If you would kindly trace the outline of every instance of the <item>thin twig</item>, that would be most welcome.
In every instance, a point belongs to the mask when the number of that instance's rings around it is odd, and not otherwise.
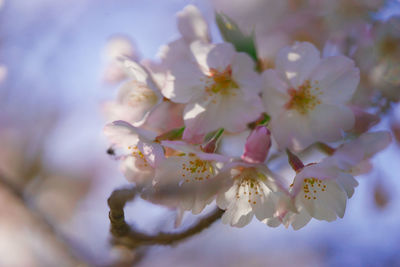
[[[112,243],[116,245],[121,245],[133,249],[141,246],[158,245],[172,245],[184,240],[199,233],[221,218],[224,211],[218,208],[217,208],[212,212],[184,231],[176,233],[168,233],[162,232],[152,235],[146,234],[135,229],[126,223],[123,209],[127,201],[133,200],[138,192],[138,189],[132,188],[134,189],[122,189],[114,191],[108,200],[108,202],[110,209],[109,216],[111,224],[111,232],[113,235]]]

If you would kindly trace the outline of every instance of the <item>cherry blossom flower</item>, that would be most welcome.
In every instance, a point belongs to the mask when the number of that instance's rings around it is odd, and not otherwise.
[[[173,83],[163,88],[162,92],[164,96],[177,103],[187,103],[184,113],[184,119],[186,127],[184,138],[188,140],[201,140],[201,136],[208,132],[221,128],[231,132],[237,132],[245,130],[247,124],[257,118],[263,109],[258,94],[260,90],[260,78],[254,70],[254,61],[246,54],[236,52],[231,44],[225,43],[214,45],[197,41],[190,44],[191,54],[189,58],[175,60],[180,62],[169,66],[170,73],[173,78]],[[167,57],[174,57],[168,53]]]
[[[365,23],[370,5],[381,0],[373,0],[363,4],[343,1],[333,4],[323,0],[313,1],[314,10],[309,11],[310,4],[300,1],[282,1],[267,5],[264,1],[250,0],[251,4],[235,0],[228,6],[226,0],[213,0],[214,5],[221,6],[223,23],[219,20],[218,26],[227,43],[212,43],[208,24],[198,9],[191,4],[177,14],[177,28],[182,36],[159,49],[159,61],[143,60],[140,64],[127,59],[120,60],[131,79],[122,86],[116,100],[105,105],[109,123],[104,130],[116,151],[124,175],[139,187],[142,199],[178,210],[178,223],[185,212],[200,213],[215,200],[218,207],[223,210],[222,222],[235,227],[244,227],[255,217],[269,226],[290,225],[296,230],[306,225],[312,218],[330,222],[344,216],[348,199],[352,197],[358,184],[355,176],[369,172],[372,167],[370,158],[390,144],[392,136],[384,131],[367,133],[369,129],[379,122],[379,116],[367,113],[371,108],[371,92],[365,93],[365,104],[357,103],[354,94],[360,81],[360,72],[353,60],[343,55],[351,55],[360,61],[356,54],[366,51],[349,42],[349,36],[362,38],[369,41],[368,48],[376,42]],[[348,15],[341,14],[345,20],[355,23],[335,34],[320,31],[331,27],[329,16],[343,6],[364,8],[359,16],[352,8]],[[388,44],[381,47],[387,55],[373,55],[360,64],[362,72],[374,73],[373,69],[381,73],[375,77],[380,81],[385,71],[378,62],[380,58],[391,59],[393,44],[389,37]],[[290,151],[301,151],[314,144],[307,152],[313,163],[306,165]],[[322,56],[315,46],[308,42],[297,42],[291,46],[282,47],[304,33],[303,28],[307,30],[301,40],[312,40],[319,48],[326,44]],[[239,44],[244,40],[257,44],[249,50]],[[295,174],[281,156],[286,148],[288,161]],[[362,79],[371,86],[374,74]],[[272,16],[265,16],[265,10],[274,10]],[[376,98],[376,107],[386,104]],[[320,148],[324,155],[315,153],[314,147]],[[327,18],[320,17],[322,10],[327,12]],[[243,6],[243,11],[231,7]],[[355,29],[360,29],[360,33],[350,33]],[[257,58],[257,66],[251,57]],[[254,16],[247,15],[249,9]],[[270,152],[274,154],[267,159]]]
[[[222,188],[217,197],[217,205],[226,211],[222,217],[222,222],[237,227],[242,227],[248,224],[254,216],[261,221],[267,218],[272,218],[276,211],[282,195],[285,194],[280,185],[277,176],[273,175],[271,171],[263,164],[252,164],[238,161],[228,165],[218,178],[227,181]]]
[[[270,135],[268,129],[264,126],[258,126],[248,137],[245,146],[245,151],[241,157],[243,161],[235,161],[226,165],[218,177],[218,179],[227,181],[222,184],[222,189],[219,193],[217,199],[217,205],[222,209],[226,210],[222,218],[222,222],[237,227],[242,227],[248,224],[254,216],[260,220],[273,217],[277,209],[279,203],[287,191],[282,190],[281,178],[273,174],[263,163],[267,157],[270,146]]]
[[[293,150],[302,150],[316,141],[327,142],[337,141],[343,136],[343,132],[351,129],[354,125],[354,114],[346,104],[351,98],[359,82],[359,72],[352,60],[343,56],[334,56],[321,59],[319,51],[310,43],[296,43],[291,47],[285,47],[278,53],[275,64],[276,70],[268,70],[263,73],[264,79],[264,87],[263,98],[267,112],[271,117],[270,125],[273,136],[281,149],[288,147]]]
[[[258,94],[261,89],[261,80],[255,70],[254,62],[247,54],[235,52],[234,48],[230,43],[211,44],[208,29],[208,25],[196,7],[188,6],[178,13],[178,27],[183,37],[161,48],[159,55],[162,61],[161,65],[153,66],[154,72],[156,72],[155,79],[161,90],[162,94],[172,102],[186,104],[183,117],[185,122],[186,128],[183,139],[193,143],[201,143],[205,133],[221,128],[231,132],[237,132],[242,131],[246,128],[246,124],[257,118],[263,109]]]
[[[300,169],[297,174],[291,187],[290,193],[293,199],[297,212],[288,211],[283,205],[282,210],[273,218],[263,221],[270,226],[276,227],[282,222],[287,227],[290,223],[295,230],[299,229],[306,225],[313,217],[319,220],[332,221],[338,217],[343,218],[347,201],[354,193],[354,188],[359,184],[352,176],[363,174],[371,170],[369,159],[374,155],[388,146],[391,141],[391,137],[389,133],[385,131],[380,132],[366,133],[358,138],[347,143],[338,148],[332,156],[325,158],[319,163],[309,165]]]
[[[153,188],[149,189],[144,193],[143,197],[153,202],[172,207],[175,207],[182,211],[192,211],[193,214],[198,214],[209,204],[215,199],[216,194],[220,187],[222,180],[216,178],[223,163],[229,159],[217,154],[202,152],[198,147],[187,144],[181,141],[162,141],[162,145],[173,151],[167,154],[167,158],[160,163],[156,168]]]
[[[124,59],[123,62],[124,67],[127,73],[131,78],[131,80],[123,84],[119,91],[116,101],[111,101],[105,104],[104,108],[109,121],[122,120],[126,121],[136,126],[142,125],[151,111],[155,109],[162,101],[162,96],[159,90],[155,84],[151,75],[148,71],[139,64],[128,59]]]
[[[358,183],[353,176],[340,170],[336,164],[325,160],[319,163],[307,165],[299,171],[295,177],[290,192],[293,204],[296,210],[295,212],[283,209],[276,214],[274,218],[263,220],[267,225],[275,227],[283,223],[285,226],[292,225],[293,229],[297,230],[303,227],[313,218],[318,220],[333,221],[338,217],[343,218],[346,207],[347,199],[352,197],[354,190]]]
[[[123,121],[116,121],[106,125],[103,131],[110,141],[117,149],[121,149],[121,169],[127,179],[140,185],[146,185],[150,184],[154,177],[155,171],[155,167],[164,159],[164,151],[161,145],[154,141],[157,134],[133,126],[127,122]]]

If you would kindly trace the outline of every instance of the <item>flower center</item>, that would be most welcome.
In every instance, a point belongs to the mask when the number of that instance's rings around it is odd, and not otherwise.
[[[189,153],[188,160],[183,162],[181,166],[181,175],[184,180],[184,182],[196,181],[200,181],[207,180],[213,176],[214,176],[215,172],[214,173],[214,168],[210,161],[202,160],[192,154],[190,154]]]
[[[260,184],[260,180],[266,179],[265,175],[257,171],[252,168],[246,168],[240,171],[242,172],[234,178],[237,179],[236,199],[244,198],[248,198],[248,202],[252,204],[257,204],[257,198],[264,194],[264,190]]]
[[[306,114],[313,109],[322,102],[317,97],[322,94],[318,85],[318,81],[314,81],[315,85],[313,88],[310,81],[306,80],[303,84],[296,89],[292,88],[289,89],[288,92],[290,99],[285,105],[286,109],[290,110],[291,109],[297,110],[301,114]]]
[[[304,198],[308,200],[314,199],[313,200],[319,199],[318,198],[319,194],[326,191],[327,190],[327,186],[325,182],[316,178],[306,178],[305,180],[304,178],[303,186]]]
[[[226,69],[221,72],[216,69],[212,68],[210,68],[210,75],[206,78],[208,78],[207,82],[206,91],[209,95],[220,93],[221,94],[229,94],[232,88],[233,89],[238,89],[239,87],[237,83],[233,80],[232,75],[232,69],[230,65],[225,68]]]
[[[128,149],[131,150],[132,150],[131,155],[136,159],[135,164],[137,167],[141,168],[145,168],[149,167],[149,164],[146,159],[142,152],[139,150],[137,146],[129,146]]]

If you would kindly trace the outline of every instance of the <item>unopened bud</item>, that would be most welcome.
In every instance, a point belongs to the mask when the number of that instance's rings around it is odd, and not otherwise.
[[[251,163],[260,163],[264,162],[268,154],[269,150],[271,146],[271,134],[269,130],[268,130],[266,126],[257,126],[250,134],[247,139],[245,146],[245,150],[241,158],[245,161]]]

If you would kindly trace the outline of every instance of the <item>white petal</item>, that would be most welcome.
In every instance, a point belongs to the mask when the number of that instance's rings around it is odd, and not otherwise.
[[[266,224],[270,227],[274,227],[273,228],[277,227],[282,224],[280,220],[278,219],[280,218],[275,217],[273,218],[268,218],[263,220],[262,222]]]
[[[218,70],[221,71],[225,70],[227,66],[231,65],[233,60],[236,55],[235,49],[234,48],[232,44],[228,43],[222,43],[221,44],[217,44],[214,48],[210,50],[207,56],[207,65],[209,68],[213,68]]]
[[[260,93],[262,86],[262,81],[261,76],[255,70],[255,65],[253,60],[247,54],[243,53],[235,53],[234,57],[233,57],[231,65],[232,69],[232,78],[238,85],[242,90],[249,90],[249,93],[253,94]]]
[[[315,68],[318,64],[320,60],[320,54],[318,50],[311,43],[303,42],[296,42],[293,46],[284,48],[279,51],[277,55],[275,65],[276,65],[276,69],[282,77],[286,78],[294,88],[296,88],[304,83],[305,80],[309,78],[310,75]]]
[[[104,103],[103,108],[107,121],[111,122],[119,120],[123,120],[128,122],[134,124],[141,122],[151,110],[146,106],[134,106],[134,107],[123,104],[116,101],[111,101]]]
[[[342,138],[344,131],[350,130],[354,125],[355,120],[354,115],[350,108],[343,106],[337,106],[325,104],[320,104],[315,107],[315,109],[310,112],[310,125],[312,133],[316,141],[327,142],[331,142],[336,141]]]
[[[147,84],[133,80],[127,82],[122,85],[118,92],[117,101],[113,105],[108,107],[108,111],[114,119],[113,121],[118,120],[125,120],[136,125],[137,126],[142,124],[149,114],[156,106],[162,102],[162,96],[158,89]]]
[[[368,173],[372,170],[373,166],[371,162],[368,160],[364,160],[362,161],[356,165],[351,167],[349,171],[350,174],[354,176],[356,176]]]
[[[320,201],[308,200],[303,200],[304,205],[310,215],[315,218],[319,220],[332,221],[336,220],[337,217],[335,212],[328,206],[324,203]]]
[[[351,198],[354,193],[354,189],[357,185],[358,187],[358,183],[352,175],[343,173],[342,174],[338,176],[336,180],[346,193],[348,198]]]
[[[163,67],[167,72],[163,87],[160,88],[163,95],[172,101],[178,103],[186,103],[199,97],[204,93],[205,82],[201,80],[205,78],[203,73],[200,69],[193,56],[188,45],[182,40],[177,40],[177,41],[170,43],[162,56],[163,58]]]
[[[138,149],[142,152],[146,159],[149,163],[151,165],[154,167],[163,160],[164,160],[164,151],[162,146],[156,143],[144,142],[141,139],[138,143]]]
[[[256,204],[252,204],[255,215],[257,219],[261,221],[265,219],[266,218],[272,218],[275,212],[275,205],[274,200],[272,195],[274,194],[268,187],[264,185],[263,188],[264,194],[260,193],[260,195],[256,197]],[[262,184],[264,183],[259,183]]]
[[[335,56],[322,59],[318,66],[312,74],[311,79],[318,82],[318,86],[322,93],[319,97],[324,103],[336,103],[343,104],[350,100],[359,83],[360,75],[358,68],[355,67],[353,60],[343,56]]]
[[[139,82],[145,83],[147,82],[149,77],[149,73],[138,63],[131,60],[127,58],[123,58],[125,59],[122,59],[123,65],[126,70],[128,75],[130,76],[135,80]]]
[[[253,212],[251,212],[247,214],[240,217],[240,219],[235,223],[230,225],[232,226],[240,228],[245,226],[249,224],[251,221],[254,215]]]
[[[157,135],[157,133],[150,131],[147,130],[142,128],[136,127],[125,121],[118,120],[113,122],[112,125],[114,125],[116,129],[119,129],[121,133],[124,133],[132,135],[137,135],[143,140],[151,141],[154,140]]]
[[[209,35],[207,22],[204,19],[198,8],[193,5],[188,5],[181,11],[177,13],[177,25],[180,32],[185,42],[190,43],[196,40],[202,40],[208,42],[210,38]]]
[[[263,106],[260,97],[256,94],[246,94],[238,90],[235,94],[231,94],[226,96],[220,96],[220,102],[216,104],[211,102],[210,105],[218,105],[218,112],[213,119],[220,121],[221,125],[220,127],[224,128],[230,132],[239,132],[244,130],[247,128],[247,124],[257,119],[261,114],[263,110]]]
[[[190,210],[194,214],[198,214],[203,210],[205,206],[212,202],[221,186],[224,181],[223,177],[216,178],[215,176],[218,171],[214,163],[209,161],[204,161],[202,162],[211,165],[205,165],[204,170],[202,165],[197,165],[198,157],[196,156],[186,156],[174,157],[176,156],[165,159],[157,168],[155,178],[156,186],[160,192],[164,191],[165,196],[169,199],[175,199],[175,205],[180,207],[184,210]]]
[[[380,151],[384,149],[391,143],[392,139],[390,132],[386,131],[380,131],[376,132],[366,133],[359,137],[362,146],[365,150],[364,159],[370,158],[371,157]]]
[[[330,207],[330,211],[331,210],[341,218],[343,218],[345,212],[347,200],[347,194],[348,193],[344,192],[343,188],[338,185],[337,180],[333,181],[334,180],[326,180],[327,187],[326,194],[321,194],[321,198],[319,202],[321,202],[321,207],[322,205],[325,209],[326,208]]]
[[[246,225],[250,222],[254,215],[253,211],[251,209],[250,205],[245,204],[247,203],[241,203],[244,201],[238,201],[233,204],[227,209],[222,217],[222,222],[225,224],[230,224],[231,226],[242,227]]]
[[[232,226],[242,227],[250,222],[254,214],[252,210],[252,206],[249,202],[249,197],[248,193],[244,187],[238,185],[236,181],[235,184],[231,187],[224,193],[220,193],[217,197],[217,205],[221,208],[226,206],[226,210],[222,218],[222,222],[226,224],[230,224]],[[236,194],[240,196],[238,199]]]
[[[228,190],[223,193],[218,194],[216,201],[217,204],[219,208],[226,210],[234,199],[235,199],[236,195],[236,189],[237,189],[236,185],[229,187]]]
[[[202,41],[194,41],[194,42],[190,44],[190,50],[192,54],[192,55],[195,59],[196,63],[199,65],[201,70],[206,74],[209,72],[210,67],[208,63],[208,57],[210,53],[210,51],[214,49],[217,45],[213,44],[206,43]]]
[[[266,109],[267,113],[272,117],[278,116],[282,109],[284,109],[285,104],[290,100],[290,98],[287,93],[289,87],[287,83],[279,77],[275,70],[268,70],[263,72],[262,77],[263,75],[263,86],[262,99]]]
[[[138,142],[139,141],[138,134],[130,129],[129,127],[125,127],[125,126],[112,123],[108,124],[104,127],[104,134],[107,136],[111,143],[115,144],[119,147],[126,148],[130,146],[135,146]]]
[[[311,193],[311,199],[306,199],[304,191],[300,191],[296,198],[296,206],[303,206],[311,216],[319,220],[334,221],[338,215],[339,217],[343,217],[346,206],[347,197],[345,192],[341,189],[335,181],[327,179],[329,180],[323,180],[322,184],[326,185],[325,192],[317,189],[317,193]],[[314,191],[314,189],[310,188],[310,191]],[[314,196],[317,199],[313,199]]]
[[[242,91],[236,90],[234,95],[217,95],[205,102],[200,103],[188,104],[185,109],[184,114],[184,119],[187,130],[195,134],[204,134],[222,127],[229,132],[239,132],[245,130],[248,123],[257,119],[263,110],[260,98],[256,95],[252,98],[244,98]]]
[[[309,214],[306,209],[302,208],[298,213],[292,215],[290,221],[291,219],[291,224],[294,230],[298,230],[305,226],[312,218]]]
[[[154,177],[155,173],[154,168],[149,165],[145,165],[146,162],[142,159],[137,157],[132,156],[128,156],[122,160],[121,163],[120,167],[121,169],[128,181],[134,182],[138,185],[142,186],[146,185],[150,185]]]
[[[297,151],[303,149],[315,142],[316,140],[315,136],[312,135],[310,121],[308,117],[301,115],[296,111],[289,110],[283,112],[277,117],[272,119],[270,123],[272,134],[277,143],[280,149],[291,148],[289,149]]]

